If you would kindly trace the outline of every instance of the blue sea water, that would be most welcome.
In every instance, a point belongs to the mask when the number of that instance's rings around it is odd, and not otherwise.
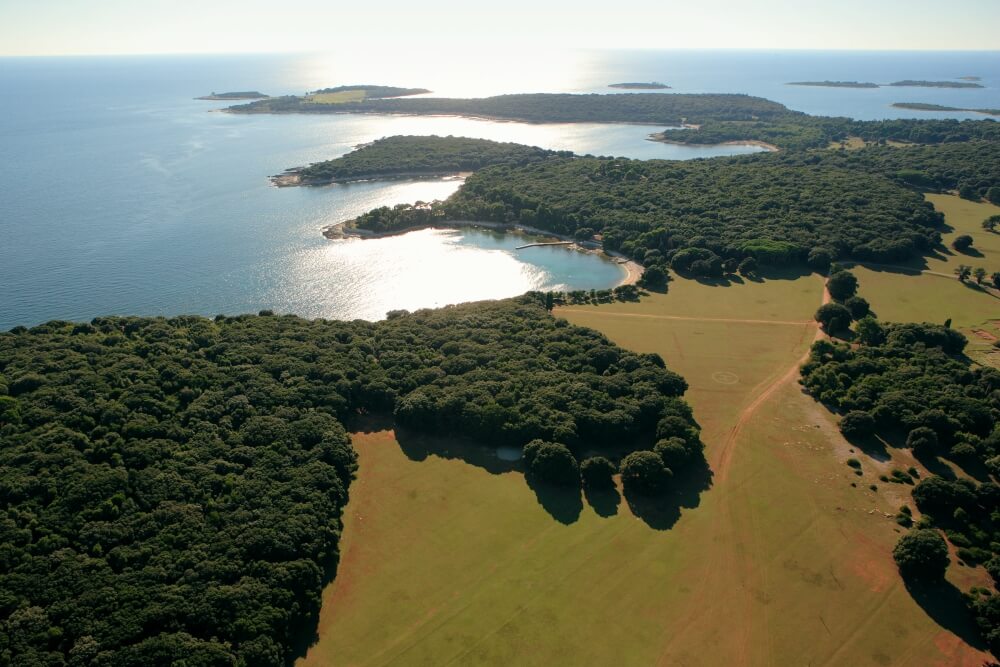
[[[519,239],[481,232],[432,230],[376,241],[327,241],[320,229],[377,206],[447,197],[459,181],[364,183],[316,188],[273,188],[266,178],[287,168],[341,155],[363,142],[394,134],[453,134],[519,142],[586,153],[647,158],[682,159],[754,151],[753,147],[681,147],[647,141],[648,134],[661,128],[632,125],[536,125],[463,119],[360,116],[236,116],[211,111],[226,105],[192,99],[212,91],[255,89],[277,95],[348,83],[378,83],[426,87],[441,95],[473,96],[512,92],[611,92],[606,84],[621,81],[663,80],[677,92],[739,92],[761,95],[810,113],[875,118],[917,115],[890,107],[895,100],[1000,108],[1000,57],[995,53],[800,53],[661,51],[580,52],[544,54],[426,55],[401,59],[358,58],[355,54],[0,59],[0,86],[4,101],[0,133],[0,329],[52,319],[88,319],[101,314],[240,313],[266,308],[316,317],[380,319],[386,311],[513,295],[530,289],[607,287],[621,279],[622,269],[596,257],[557,248],[514,251]],[[983,90],[881,88],[876,90],[800,88],[785,85],[789,80],[828,79],[886,82],[901,79],[949,79],[980,75]]]

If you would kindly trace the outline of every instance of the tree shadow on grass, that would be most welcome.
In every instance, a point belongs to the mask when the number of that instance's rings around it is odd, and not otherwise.
[[[947,581],[936,583],[915,582],[903,580],[906,588],[915,602],[941,627],[957,636],[974,649],[985,651],[987,647],[980,636],[971,614],[968,609],[963,595],[953,584]]]
[[[548,484],[540,481],[530,475],[526,475],[525,479],[528,486],[534,492],[539,503],[555,520],[565,525],[572,524],[578,520],[583,510],[583,505],[580,486],[560,486]]]
[[[985,255],[981,251],[974,247],[970,247],[963,249],[955,249],[955,253],[968,257],[978,258],[982,259]]]
[[[616,487],[611,486],[597,489],[584,488],[584,495],[588,503],[599,516],[607,518],[616,515],[621,501],[621,496]]]
[[[523,467],[520,460],[506,460],[498,457],[498,448],[460,437],[445,437],[417,434],[397,426],[395,430],[396,440],[404,454],[412,461],[424,461],[431,455],[450,460],[456,459],[483,469],[493,474],[499,474],[514,471],[522,471]]]
[[[892,457],[888,450],[886,441],[874,435],[866,437],[850,437],[844,436],[848,443],[869,457],[875,460],[883,463],[889,461]]]
[[[681,515],[681,508],[690,509],[700,506],[700,494],[711,487],[713,474],[706,461],[703,459],[682,470],[672,481],[670,489],[660,496],[647,496],[625,490],[625,497],[633,514],[655,530],[667,530],[673,527]]]

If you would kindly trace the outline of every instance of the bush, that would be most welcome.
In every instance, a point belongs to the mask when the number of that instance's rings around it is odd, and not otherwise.
[[[973,246],[973,239],[970,235],[964,234],[958,236],[953,240],[952,245],[953,248],[961,252],[966,251]]]
[[[867,412],[858,410],[854,410],[847,413],[841,420],[839,426],[841,433],[848,439],[866,438],[872,435],[875,429],[875,421],[871,414]]]
[[[580,464],[580,471],[584,487],[593,489],[608,488],[614,486],[613,476],[617,471],[616,466],[608,459],[604,457],[599,456],[586,459]]]
[[[536,440],[526,446],[526,451],[531,445],[530,462],[526,462],[526,469],[529,475],[540,481],[561,486],[578,486],[580,482],[580,470],[576,459],[566,446],[558,443],[545,442],[532,446]]]
[[[853,296],[845,300],[844,304],[850,312],[853,319],[855,320],[859,320],[869,315],[870,311],[870,304],[863,297]]]
[[[945,541],[937,531],[929,529],[917,529],[909,532],[900,539],[893,551],[893,557],[901,574],[905,579],[914,580],[941,581],[949,564],[948,549]]]
[[[641,451],[629,453],[622,461],[620,467],[623,485],[626,493],[636,493],[642,495],[653,495],[663,493],[667,488],[673,473],[663,463],[659,455],[652,451]]]
[[[912,429],[907,436],[906,444],[918,458],[929,457],[936,455],[939,447],[939,441],[936,433],[932,428],[922,426]]]
[[[856,469],[861,469],[861,463],[858,459],[854,458],[849,458],[846,463],[849,466]]]

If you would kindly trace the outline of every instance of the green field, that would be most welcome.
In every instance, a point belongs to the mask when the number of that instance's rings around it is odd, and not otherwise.
[[[361,102],[366,98],[366,94],[364,90],[351,90],[329,93],[320,93],[307,96],[303,101],[307,103],[318,104],[341,104],[355,102]]]
[[[995,364],[999,355],[992,351],[992,341],[1000,337],[1000,301],[996,291],[982,290],[970,284],[964,285],[955,278],[954,269],[960,264],[983,267],[990,273],[1000,270],[1000,235],[982,230],[981,222],[991,215],[1000,214],[1000,207],[988,204],[971,202],[952,195],[926,195],[936,208],[945,214],[945,221],[953,230],[943,235],[943,242],[948,251],[926,259],[926,267],[915,266],[908,272],[874,265],[852,269],[860,280],[859,294],[868,300],[880,319],[891,321],[922,321],[941,322],[951,317],[954,326],[963,330],[970,339],[969,353],[980,361],[988,359]],[[968,234],[974,238],[973,246],[982,257],[959,253],[951,248],[951,243],[959,234]]]
[[[822,297],[819,277],[719,287],[684,280],[672,282],[670,292],[632,304],[557,309],[556,316],[600,329],[619,344],[641,351],[657,351],[692,384],[687,396],[701,425],[715,479],[696,507],[682,508],[672,527],[659,531],[636,517],[624,501],[613,508],[581,498],[564,498],[571,520],[555,521],[517,471],[496,473],[454,457],[460,442],[423,441],[399,447],[391,430],[355,435],[361,466],[346,513],[340,570],[324,594],[319,637],[301,665],[573,664],[586,665],[982,664],[987,658],[933,620],[906,592],[889,555],[899,527],[883,513],[894,513],[910,489],[886,484],[873,493],[866,487],[895,464],[864,458],[864,478],[855,477],[843,462],[853,454],[836,431],[834,418],[796,386],[797,366],[817,330],[809,319]],[[953,568],[949,576],[962,588],[982,582],[982,571]]]

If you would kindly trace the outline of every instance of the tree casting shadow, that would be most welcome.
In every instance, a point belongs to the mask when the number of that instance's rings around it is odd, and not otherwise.
[[[936,583],[913,582],[904,580],[905,587],[916,603],[940,626],[957,636],[973,648],[984,651],[988,648],[980,636],[965,602],[963,595],[954,585],[947,581]]]
[[[495,474],[524,470],[520,460],[507,461],[498,457],[497,448],[463,438],[453,437],[443,437],[417,434],[397,426],[395,432],[396,440],[404,454],[412,461],[424,461],[431,455],[450,460],[457,459]]]
[[[691,509],[699,506],[701,493],[711,487],[713,474],[706,461],[702,459],[681,471],[680,475],[672,480],[670,489],[660,496],[647,496],[625,490],[625,497],[633,514],[655,530],[667,530],[673,527],[680,517],[682,508]]]
[[[581,497],[581,489],[577,486],[558,486],[541,482],[530,475],[525,475],[526,483],[534,492],[539,503],[554,519],[565,525],[572,524],[578,520],[583,509],[583,503]]]

